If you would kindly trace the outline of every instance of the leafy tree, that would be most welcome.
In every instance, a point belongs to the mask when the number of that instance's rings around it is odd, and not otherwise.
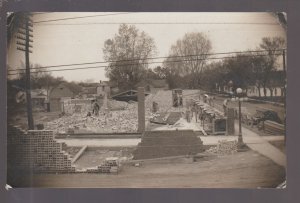
[[[154,71],[154,72],[157,76],[159,79],[166,79],[167,77],[167,72],[166,68],[160,66],[156,66],[158,67],[155,67],[153,71]]]
[[[272,38],[268,37],[264,37],[261,42],[259,46],[262,49],[266,50],[268,54],[265,58],[265,63],[262,76],[261,83],[263,87],[264,91],[264,96],[266,96],[266,88],[270,88],[271,96],[273,96],[273,93],[274,87],[271,80],[271,73],[276,70],[278,56],[283,52],[277,51],[286,47],[284,38],[280,37],[274,37]]]
[[[223,61],[218,61],[220,62],[215,62],[208,64],[206,69],[204,70],[203,75],[205,75],[205,80],[203,80],[203,88],[207,90],[212,92],[219,88],[220,88],[222,91],[224,86],[227,86],[229,80],[231,80],[228,77],[228,73],[229,71],[227,66],[225,66]]]
[[[185,81],[185,77],[188,77],[182,74],[182,69],[179,63],[175,62],[171,62],[175,60],[171,57],[169,57],[163,62],[163,66],[162,70],[164,70],[168,84],[171,89],[174,88],[186,88],[188,83]]]
[[[156,49],[153,38],[152,38],[142,31],[140,31],[134,26],[130,26],[125,24],[121,24],[119,28],[118,33],[111,39],[106,40],[104,46],[103,51],[105,60],[110,61],[108,66],[106,69],[106,74],[112,82],[117,82],[119,89],[130,89],[134,88],[136,84],[144,78],[144,74],[148,66],[149,59],[147,58],[154,56],[156,53]]]

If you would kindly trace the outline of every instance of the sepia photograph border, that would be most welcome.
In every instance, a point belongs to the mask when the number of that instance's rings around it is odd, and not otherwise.
[[[300,182],[299,174],[300,168],[300,163],[299,159],[300,149],[298,146],[300,142],[300,137],[297,132],[300,132],[300,107],[299,109],[300,99],[299,88],[300,84],[299,75],[300,77],[299,60],[298,54],[300,30],[299,26],[300,16],[299,18],[300,3],[295,0],[219,0],[159,0],[151,1],[127,0],[129,1],[119,0],[112,1],[106,0],[12,0],[0,0],[0,18],[1,33],[0,38],[0,62],[1,66],[0,73],[0,114],[1,118],[0,129],[0,202],[45,203],[60,202],[69,203],[85,202],[89,203],[98,202],[134,202],[138,203],[193,202],[220,202],[224,203],[231,202],[255,203],[264,202],[300,202],[299,186]],[[287,47],[288,55],[287,62],[288,66],[287,71],[287,95],[286,99],[287,109],[287,133],[286,147],[287,151],[287,189],[281,189],[193,189],[80,189],[62,189],[58,188],[54,189],[25,188],[11,189],[5,188],[6,180],[6,167],[7,159],[6,155],[7,127],[6,96],[7,98],[6,79],[6,12],[11,12],[13,11],[52,12],[79,12],[83,11],[114,12],[128,11],[133,12],[268,12],[272,11],[277,12],[287,12],[288,25],[287,38]]]

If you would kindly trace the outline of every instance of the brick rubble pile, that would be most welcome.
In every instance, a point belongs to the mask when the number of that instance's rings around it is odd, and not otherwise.
[[[221,140],[220,142],[219,140],[217,146],[213,147],[212,147],[206,151],[208,152],[220,155],[225,155],[232,154],[236,152],[237,152],[237,141],[233,141]]]
[[[114,132],[137,132],[137,103],[128,104],[125,110],[109,111],[111,112],[107,113],[101,110],[98,116],[93,115],[91,116],[87,116],[87,112],[82,113],[78,114],[67,115],[53,121],[45,124],[45,129],[54,129],[55,132],[60,133],[66,133],[70,129],[84,129],[91,132],[109,132],[107,133]]]
[[[56,133],[65,133],[69,131],[69,129],[80,129],[84,131],[99,133],[130,132],[137,132],[137,124],[138,120],[137,115],[138,108],[137,102],[130,103],[113,100],[109,100],[108,105],[110,112],[108,113],[105,109],[101,108],[98,116],[95,115],[87,116],[88,112],[92,112],[91,104],[87,103],[86,104],[82,103],[81,106],[80,111],[75,111],[74,106],[70,104],[67,108],[71,108],[66,112],[77,112],[70,114],[68,113],[60,118],[44,124],[45,125],[45,129],[52,130]],[[156,116],[152,113],[152,105],[154,101],[158,103],[159,107],[159,112],[179,112],[184,110],[181,108],[176,108],[172,107],[172,91],[171,90],[167,91],[159,91],[155,94],[151,94],[146,97],[145,102],[145,106],[146,124],[152,116]],[[194,93],[199,90],[189,90],[184,92],[187,96]]]

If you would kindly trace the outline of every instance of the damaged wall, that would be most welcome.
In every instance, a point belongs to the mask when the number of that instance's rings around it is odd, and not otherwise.
[[[62,151],[62,144],[55,141],[53,131],[39,130],[33,130],[26,132],[21,130],[14,126],[8,126],[7,141],[7,167],[8,173],[13,172],[11,173],[19,172],[17,173],[48,172],[75,172],[75,168],[71,164],[71,160],[68,153]]]

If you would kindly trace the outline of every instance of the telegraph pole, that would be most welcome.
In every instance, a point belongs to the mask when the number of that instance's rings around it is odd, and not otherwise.
[[[32,112],[31,89],[30,68],[29,56],[29,53],[32,53],[32,49],[31,51],[32,46],[33,45],[29,44],[33,42],[32,37],[33,39],[32,32],[32,23],[30,19],[29,14],[25,14],[25,22],[21,22],[17,37],[17,49],[25,52],[26,75],[26,101],[27,109],[28,127],[29,131],[34,129],[34,124]]]
[[[283,50],[283,69],[284,81],[283,85],[284,83],[284,89],[283,87],[284,93],[284,126],[285,134],[284,138],[285,144],[286,142],[286,89],[287,81],[286,66],[285,54],[285,50]]]

